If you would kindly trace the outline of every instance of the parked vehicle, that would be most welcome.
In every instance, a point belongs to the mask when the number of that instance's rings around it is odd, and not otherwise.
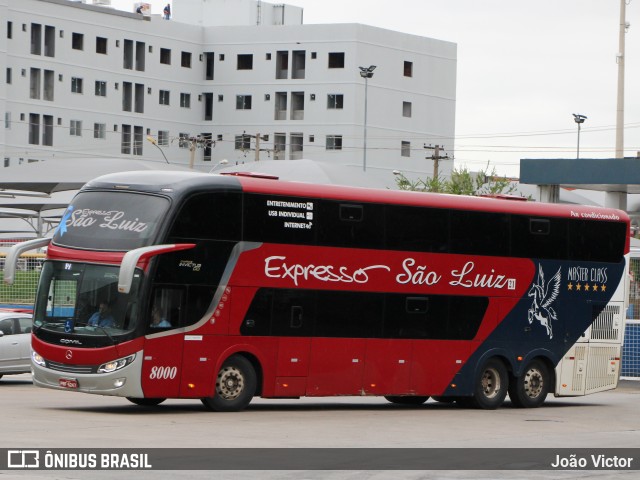
[[[30,373],[31,369],[31,342],[32,314],[16,310],[0,309],[0,379],[3,375]]]

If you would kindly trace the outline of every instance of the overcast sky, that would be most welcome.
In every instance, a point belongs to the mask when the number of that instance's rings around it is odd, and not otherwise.
[[[577,129],[572,112],[588,116],[582,128],[580,140],[580,158],[612,158],[615,153],[615,137],[618,39],[620,0],[538,0],[531,2],[512,0],[395,0],[388,2],[369,0],[291,0],[286,3],[304,8],[304,23],[359,23],[454,42],[458,47],[455,161],[457,167],[481,168],[489,161],[501,173],[518,176],[520,158],[576,158]],[[626,42],[625,156],[635,156],[640,148],[640,0],[627,0],[627,21],[631,23]],[[130,11],[134,1],[112,0],[112,6]],[[160,13],[167,1],[151,1],[154,13]],[[180,8],[180,0],[171,2],[174,12]]]

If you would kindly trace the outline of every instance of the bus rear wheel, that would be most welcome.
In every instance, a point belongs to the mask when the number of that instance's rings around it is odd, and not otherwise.
[[[495,358],[488,360],[480,370],[475,382],[474,393],[473,397],[463,397],[457,400],[458,404],[464,407],[473,407],[488,410],[492,410],[498,408],[503,402],[507,394],[508,384],[508,373],[502,361]]]
[[[208,410],[224,412],[240,411],[246,408],[251,401],[256,391],[257,381],[256,373],[250,361],[240,355],[233,355],[226,360],[218,373],[216,381],[214,396],[201,399],[202,403]]]
[[[518,408],[536,408],[543,404],[549,391],[551,380],[548,368],[541,360],[533,360],[526,366],[522,375],[514,379],[509,388],[509,396],[513,405]]]
[[[159,405],[167,399],[165,398],[142,398],[126,397],[129,401],[137,405],[150,407]]]
[[[423,404],[430,398],[427,396],[385,396],[386,400],[392,403],[402,405],[414,405],[414,406]]]

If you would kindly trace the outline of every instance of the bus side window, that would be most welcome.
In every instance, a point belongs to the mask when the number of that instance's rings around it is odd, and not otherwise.
[[[173,328],[181,326],[181,319],[184,301],[184,289],[173,287],[163,287],[161,288],[156,288],[153,294],[149,312],[149,327],[154,329],[157,328]]]

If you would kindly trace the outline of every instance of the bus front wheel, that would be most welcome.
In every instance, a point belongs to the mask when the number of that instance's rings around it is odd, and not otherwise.
[[[551,379],[548,369],[544,363],[539,360],[533,360],[525,368],[522,375],[514,379],[509,388],[509,396],[513,405],[518,408],[536,408],[543,404],[549,391]]]
[[[503,402],[507,394],[508,384],[508,373],[502,361],[496,358],[492,358],[486,362],[480,370],[476,380],[473,397],[465,397],[458,399],[458,403],[462,406],[466,407],[470,406],[483,409],[490,410],[498,408]]]
[[[226,360],[218,373],[216,381],[214,396],[201,399],[204,406],[210,410],[223,412],[240,411],[246,408],[251,401],[256,391],[257,381],[256,373],[250,361],[240,355],[233,355]]]
[[[427,396],[385,396],[386,400],[392,403],[402,405],[412,405],[414,406],[423,404],[430,398]]]

